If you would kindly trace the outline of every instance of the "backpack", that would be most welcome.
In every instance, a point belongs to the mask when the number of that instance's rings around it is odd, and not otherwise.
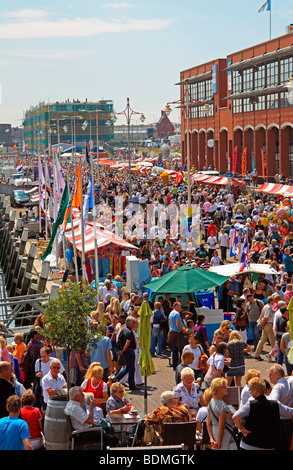
[[[28,352],[31,346],[30,346],[26,348],[22,354],[20,359],[19,366],[20,371],[27,372],[30,370],[30,360],[28,354]]]

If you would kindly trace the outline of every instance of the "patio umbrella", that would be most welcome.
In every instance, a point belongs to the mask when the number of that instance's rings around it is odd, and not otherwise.
[[[220,285],[230,278],[227,276],[223,276],[213,272],[203,270],[192,266],[187,265],[176,269],[149,283],[144,286],[145,289],[148,289],[156,293],[172,293],[181,294],[193,292],[200,290],[209,289]]]
[[[140,346],[141,350],[139,358],[139,364],[141,368],[141,375],[145,378],[144,387],[144,403],[145,413],[147,413],[147,377],[151,375],[154,370],[154,366],[150,352],[151,334],[151,326],[150,319],[153,313],[148,302],[143,302],[140,307],[138,314],[140,316],[139,333],[139,338]]]

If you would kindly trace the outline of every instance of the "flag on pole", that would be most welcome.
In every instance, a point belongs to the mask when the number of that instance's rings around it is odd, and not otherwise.
[[[92,163],[90,162],[90,158],[87,144],[85,149],[86,151],[86,160],[88,164]]]
[[[76,202],[78,198],[75,199],[75,196],[77,192],[79,183],[81,187],[81,177],[80,180],[80,184],[78,180],[78,179],[81,174],[81,167],[80,169],[81,164],[79,162],[79,165],[75,178],[69,199],[64,219],[63,228],[65,230],[67,224],[70,219],[70,212],[72,207],[81,207],[81,194],[80,197],[80,206],[74,205],[73,204],[74,198],[75,200]],[[80,190],[81,192],[81,188],[80,186]]]
[[[239,235],[238,230],[234,225],[234,232],[231,246],[230,251],[230,257],[236,256],[239,252]]]
[[[22,162],[21,162],[16,166],[16,170],[19,172],[21,172],[23,168]]]
[[[258,11],[258,13],[265,11],[270,11],[270,0],[267,0],[261,7]]]
[[[240,272],[241,272],[250,265],[250,262],[248,258],[248,230],[246,230],[243,247],[241,257],[241,265]]]
[[[38,160],[38,167],[39,185],[39,189],[40,195],[39,193],[40,199],[40,203],[41,209],[44,209],[44,191],[45,179],[43,169],[43,167],[41,163],[41,159],[39,155]]]
[[[92,176],[91,174],[89,181],[87,189],[87,191],[83,204],[83,213],[84,227],[84,231],[86,231],[86,226],[88,218],[88,211],[93,208],[92,186]]]
[[[74,207],[78,207],[80,208],[82,204],[82,186],[81,167],[81,162],[80,160],[78,167],[76,176],[76,180],[74,184],[75,188],[75,192],[73,198],[71,206]]]
[[[67,185],[66,185],[63,192],[56,220],[55,221],[52,230],[50,239],[46,250],[41,259],[42,259],[43,262],[49,254],[51,254],[52,249],[56,235],[59,226],[63,224],[65,214],[68,204],[69,198],[68,189]]]

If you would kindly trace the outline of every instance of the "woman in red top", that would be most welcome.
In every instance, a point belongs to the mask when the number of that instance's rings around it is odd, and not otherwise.
[[[39,408],[33,407],[34,402],[35,404],[36,398],[30,389],[22,395],[21,400],[22,404],[21,413],[21,418],[27,422],[29,428],[30,434],[30,441],[34,451],[42,447],[43,442],[42,427],[43,429],[42,420],[43,418]]]
[[[93,393],[95,399],[97,399],[97,406],[102,409],[102,403],[106,403],[108,396],[108,391],[107,384],[102,380],[104,371],[102,367],[98,363],[94,362],[89,367],[85,375],[85,379],[81,386],[82,392]]]

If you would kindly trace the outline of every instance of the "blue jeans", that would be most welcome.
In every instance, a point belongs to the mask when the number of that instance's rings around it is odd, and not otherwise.
[[[278,349],[277,364],[282,365],[284,360],[284,355],[280,348],[280,342],[278,342]]]
[[[134,379],[135,373],[135,354],[134,350],[130,350],[130,351],[126,350],[123,354],[126,364],[126,366],[122,369],[120,371],[116,376],[116,378],[119,382],[128,372],[128,378],[129,388],[132,389],[135,387],[135,383]]]
[[[252,333],[254,349],[255,350],[260,339],[260,331],[258,325],[257,327],[257,322],[250,322],[249,324],[251,335]]]
[[[151,341],[150,350],[151,356],[154,356],[157,345],[157,355],[162,355],[163,348],[164,346],[165,334],[165,330],[160,328],[161,327],[153,327],[151,335]]]
[[[284,361],[286,368],[288,377],[289,376],[291,376],[293,371],[293,364],[289,363],[287,356],[286,354],[284,357]]]

